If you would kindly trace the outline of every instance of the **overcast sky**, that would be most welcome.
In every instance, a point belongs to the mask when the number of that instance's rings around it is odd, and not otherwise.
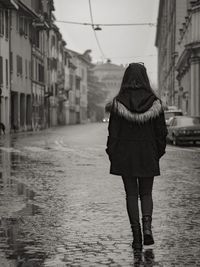
[[[132,62],[144,62],[146,66],[150,78],[153,83],[157,83],[157,51],[155,47],[155,42],[156,26],[130,26],[128,27],[102,27],[102,31],[96,32],[105,57],[111,59],[113,63],[120,64],[126,64]],[[94,23],[150,23],[148,22],[154,23],[157,21],[157,17],[159,0],[91,0]],[[60,29],[64,39],[67,43],[67,47],[81,53],[88,49],[92,49],[92,54],[93,62],[101,61],[102,57],[96,42],[93,31],[91,26],[74,25],[61,23],[57,23]],[[89,0],[54,0],[56,10],[55,15],[57,20],[61,20],[70,21],[91,23],[89,8]]]

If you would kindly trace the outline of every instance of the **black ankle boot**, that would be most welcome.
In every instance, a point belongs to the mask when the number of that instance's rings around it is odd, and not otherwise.
[[[142,250],[142,236],[140,224],[136,225],[131,225],[132,232],[133,234],[133,238],[132,247],[134,250],[134,252],[141,252]]]
[[[143,226],[143,231],[144,245],[150,245],[154,244],[154,241],[152,232],[151,227],[152,217],[150,216],[145,216],[142,218]]]

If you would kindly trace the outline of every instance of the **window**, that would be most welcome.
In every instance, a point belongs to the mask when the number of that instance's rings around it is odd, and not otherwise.
[[[36,44],[37,48],[40,48],[40,34],[38,29],[36,32]]]
[[[69,76],[69,84],[71,91],[73,88],[73,75],[71,73]]]
[[[55,83],[55,94],[57,97],[58,93],[58,85],[59,84]]]
[[[36,13],[41,13],[42,11],[42,5],[41,0],[31,0],[31,6]]]
[[[0,35],[4,35],[4,10],[2,9],[0,9]]]
[[[8,88],[8,59],[6,59],[6,85]]]
[[[16,30],[18,33],[19,29],[19,17],[18,13],[14,13],[16,14]]]
[[[28,34],[28,23],[26,19],[24,21],[24,32],[27,37]]]
[[[5,11],[5,36],[7,40],[9,37],[9,22],[8,15],[8,11]]]
[[[24,33],[23,28],[23,22],[24,20],[22,16],[20,16],[19,21],[19,31],[21,35]]]
[[[177,119],[177,125],[181,127],[185,127],[190,126],[199,125],[200,123],[200,118],[198,117],[182,117],[184,116],[180,117]]]
[[[43,67],[40,63],[39,65],[39,82],[44,82],[44,65]]]
[[[10,68],[11,74],[13,71],[13,54],[14,53],[10,52]]]
[[[35,62],[34,58],[31,62],[31,78],[34,79],[35,77],[34,73],[35,67]]]
[[[172,122],[172,126],[176,126],[177,124],[177,119],[175,117],[174,120]]]
[[[80,90],[80,78],[78,77],[76,77],[76,89],[79,90]]]
[[[22,59],[23,58],[18,55],[17,56],[17,75],[22,75],[23,73]]]
[[[51,41],[51,47],[54,47],[55,45],[55,36],[52,36]]]
[[[13,25],[13,13],[11,9],[10,11],[10,25],[11,29]]]
[[[34,79],[37,80],[38,80],[38,64],[36,60],[35,61],[35,72]]]
[[[0,55],[0,85],[4,84],[3,83],[3,59]]]

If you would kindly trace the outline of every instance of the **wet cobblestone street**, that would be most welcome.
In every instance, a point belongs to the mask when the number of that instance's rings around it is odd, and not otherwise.
[[[125,203],[125,195],[121,178],[109,175],[109,163],[105,151],[105,146],[107,134],[107,124],[90,124],[84,125],[62,127],[36,133],[16,134],[11,137],[0,136],[0,159],[1,163],[0,176],[0,267],[25,267],[102,266],[160,266],[167,267],[185,266],[189,267],[200,266],[200,214],[199,210],[200,196],[200,147],[176,147],[169,145],[165,156],[161,161],[162,176],[155,178],[153,195],[154,201],[153,229],[155,240],[155,246],[145,247],[141,260],[134,259],[131,246],[132,238]]]

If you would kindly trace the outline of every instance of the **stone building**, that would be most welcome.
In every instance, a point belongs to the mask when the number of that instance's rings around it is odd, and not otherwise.
[[[53,15],[54,7],[53,0],[0,0],[0,101],[0,120],[5,124],[7,132],[17,131],[38,130],[48,127],[73,123],[83,123],[87,121],[88,105],[87,95],[88,91],[88,69],[91,65],[90,50],[82,54],[65,48],[66,43],[63,39],[59,29],[55,24],[55,19]]]
[[[179,55],[176,67],[178,73],[177,78],[179,86],[178,97],[178,101],[179,107],[181,107],[184,113],[189,114],[195,116],[200,116],[200,0],[196,1],[189,1],[188,3],[187,14],[182,24],[182,27],[179,29],[180,33],[178,41],[179,47]]]
[[[178,105],[178,99],[177,95],[178,91],[178,82],[176,78],[176,66],[178,58],[179,52],[178,37],[179,39],[179,30],[186,15],[187,5],[187,0],[160,0],[159,6],[157,26],[156,40],[155,44],[158,49],[158,92],[161,98],[166,105]]]
[[[62,42],[62,36],[57,26],[53,24],[52,23],[49,33],[49,79],[48,83],[50,95],[49,99],[50,101],[50,111],[49,109],[50,117],[50,126],[54,126],[58,125],[58,111],[59,107],[58,96],[58,88],[60,65],[59,54],[60,46],[59,44],[61,40]]]
[[[28,4],[27,0],[27,4],[25,0],[23,1],[18,1],[19,10],[12,10],[11,42],[10,47],[10,55],[11,91],[11,129],[16,130],[22,131],[32,129],[32,64],[32,34],[33,36],[32,24],[33,20],[39,19],[36,13]]]
[[[6,128],[6,132],[10,132],[10,91],[11,87],[10,70],[10,64],[11,66],[10,57],[10,49],[11,37],[10,33],[11,21],[11,10],[18,10],[19,7],[15,1],[4,0],[0,0],[0,121],[4,124]]]
[[[75,99],[75,108],[76,120],[75,118],[76,123],[83,123],[87,122],[88,118],[87,110],[88,102],[87,96],[88,90],[88,70],[91,66],[91,58],[89,54],[90,50],[85,51],[85,53],[81,54],[77,52],[68,49],[68,53],[70,54],[71,58],[70,60],[73,67],[74,65],[75,69],[75,93],[74,95],[73,90],[71,96],[76,98]],[[74,77],[71,76],[71,81],[73,84],[74,80]]]
[[[53,1],[43,0],[45,1],[38,0],[36,1],[31,1],[32,9],[34,9],[37,14],[39,18],[32,23],[32,85],[32,124],[33,130],[44,128],[50,125],[50,120],[48,115],[49,109],[47,96],[49,96],[49,84],[50,76],[48,72],[50,51],[49,50],[50,32],[52,20],[52,12],[54,9]]]
[[[72,62],[72,55],[71,55],[69,50],[67,49],[65,49],[65,86],[64,86],[67,98],[65,102],[65,108],[66,124],[75,124],[76,122],[76,83],[75,85],[76,77],[76,68],[77,68]]]
[[[185,114],[196,115],[200,115],[200,96],[199,92],[200,88],[200,65],[199,61],[200,55],[200,33],[199,29],[200,21],[200,0],[193,1],[187,0],[160,0],[158,16],[158,20],[156,38],[156,45],[158,49],[158,83],[159,93],[164,103],[168,105],[175,105],[179,108],[182,109]]]
[[[63,104],[63,111],[62,109],[64,124],[68,125],[69,124],[75,124],[76,122],[75,103],[75,94],[76,90],[75,85],[75,72],[76,68],[75,65],[73,65],[71,61],[72,57],[66,48],[64,48],[64,85]]]
[[[1,0],[0,14],[5,13],[0,20],[1,28],[5,27],[5,33],[6,37],[1,39],[1,47],[3,47],[4,53],[7,57],[5,63],[5,67],[2,63],[3,76],[7,89],[6,94],[6,98],[1,107],[2,110],[7,110],[4,116],[3,122],[7,125],[8,131],[16,130],[21,131],[40,129],[46,127],[45,106],[45,96],[47,80],[48,46],[48,30],[51,19],[51,13],[53,9],[53,0],[37,0],[33,1],[29,0],[7,0],[9,1]]]
[[[112,61],[109,60],[105,63],[99,63],[94,66],[93,71],[94,74],[97,78],[98,76],[99,82],[103,82],[106,91],[108,92],[106,102],[112,100],[119,90],[121,85],[122,79],[125,69],[126,68],[122,65],[117,65],[110,62]]]

